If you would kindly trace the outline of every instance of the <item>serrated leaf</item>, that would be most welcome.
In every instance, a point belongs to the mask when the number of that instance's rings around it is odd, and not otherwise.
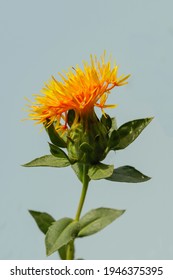
[[[37,225],[41,231],[42,231],[45,235],[48,230],[49,226],[51,226],[53,222],[55,222],[54,218],[50,215],[48,213],[35,211],[31,210],[28,210],[31,215],[34,219]]]
[[[99,208],[90,211],[81,218],[80,222],[80,226],[81,228],[78,234],[78,237],[82,237],[91,235],[101,230],[107,226],[119,217],[126,211],[124,210],[120,210],[108,208]]]
[[[63,246],[67,244],[76,237],[80,229],[80,227],[79,222],[75,221],[70,218],[63,218],[53,223],[52,226],[50,226],[47,232],[45,240],[46,248],[47,255],[50,255],[58,250]]]
[[[52,155],[47,155],[40,157],[33,160],[21,166],[28,167],[65,167],[70,165],[70,163],[67,158],[58,158]]]
[[[136,139],[147,125],[151,122],[153,118],[146,118],[144,119],[140,119],[131,121],[124,124],[119,128],[118,129],[117,131],[119,135],[120,139],[119,143],[115,145],[114,150],[118,150],[126,148],[129,145]]]
[[[47,128],[45,124],[45,129],[48,134],[51,141],[51,142],[57,146],[64,148],[68,146],[67,145],[65,141],[64,141],[62,137],[61,138],[59,134],[55,129],[55,128],[53,124],[49,125]]]
[[[112,175],[114,167],[113,165],[107,165],[102,163],[98,163],[100,164],[93,165],[89,167],[88,175],[90,179],[95,180],[97,180],[109,177]]]
[[[107,178],[106,179],[110,181],[122,182],[131,183],[139,183],[147,181],[151,178],[143,174],[137,170],[133,167],[129,166],[122,166],[114,170],[111,176]]]

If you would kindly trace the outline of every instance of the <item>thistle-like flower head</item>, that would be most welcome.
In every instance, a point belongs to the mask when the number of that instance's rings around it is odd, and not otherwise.
[[[77,64],[75,68],[72,68],[63,75],[59,74],[62,80],[59,81],[53,77],[45,86],[41,91],[42,95],[35,95],[35,102],[28,106],[30,107],[29,118],[36,121],[38,123],[47,123],[47,125],[54,123],[56,128],[67,128],[67,114],[70,109],[74,110],[75,114],[75,122],[82,116],[88,114],[93,111],[95,106],[100,108],[104,114],[104,108],[112,108],[117,106],[115,105],[107,105],[106,102],[110,90],[117,86],[121,86],[127,84],[127,80],[130,75],[125,76],[123,75],[119,77],[117,75],[118,66],[116,64],[111,68],[111,61],[105,62],[105,51],[99,62],[96,56],[90,56],[90,64],[84,61],[82,70]]]

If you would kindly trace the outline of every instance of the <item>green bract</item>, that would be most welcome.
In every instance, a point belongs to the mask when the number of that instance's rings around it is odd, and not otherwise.
[[[108,142],[108,135],[107,130],[105,126],[97,117],[93,111],[91,114],[82,116],[80,120],[76,123],[72,124],[69,130],[67,138],[67,145],[68,155],[71,161],[77,161],[83,164],[84,160],[85,156],[85,163],[90,164],[95,164],[101,161],[105,158],[106,154],[106,150]]]

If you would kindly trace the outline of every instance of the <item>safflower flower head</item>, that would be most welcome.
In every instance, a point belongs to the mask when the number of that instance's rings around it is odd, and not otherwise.
[[[95,106],[100,108],[104,114],[104,108],[113,108],[117,105],[107,105],[106,102],[110,90],[117,86],[121,86],[127,84],[127,80],[130,75],[117,77],[118,66],[114,63],[114,67],[111,67],[111,61],[105,62],[105,51],[99,62],[96,56],[90,56],[90,64],[84,61],[82,70],[77,64],[75,68],[73,67],[63,74],[59,73],[62,81],[58,81],[53,77],[45,86],[41,91],[42,95],[35,95],[35,101],[29,107],[29,118],[36,121],[36,123],[42,123],[47,125],[54,124],[56,129],[67,128],[67,114],[69,110],[74,110],[75,114],[75,122],[77,122],[79,118],[93,111]]]

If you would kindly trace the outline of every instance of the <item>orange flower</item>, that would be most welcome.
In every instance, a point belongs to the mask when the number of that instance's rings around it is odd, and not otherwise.
[[[119,86],[127,84],[127,80],[130,75],[117,77],[118,66],[116,65],[111,69],[111,61],[105,62],[105,51],[101,58],[101,61],[98,61],[96,56],[90,56],[90,66],[87,62],[83,62],[83,71],[78,65],[74,68],[72,67],[65,75],[59,74],[63,81],[58,81],[53,77],[45,87],[41,91],[43,95],[35,95],[35,101],[30,105],[29,118],[38,122],[36,123],[44,123],[48,121],[48,124],[55,123],[57,128],[64,119],[64,121],[66,126],[67,113],[72,108],[75,112],[75,119],[77,119],[81,116],[87,114],[93,110],[95,106],[100,108],[104,114],[104,108],[112,108],[117,106],[115,105],[106,105],[106,101],[109,93],[115,86]]]

